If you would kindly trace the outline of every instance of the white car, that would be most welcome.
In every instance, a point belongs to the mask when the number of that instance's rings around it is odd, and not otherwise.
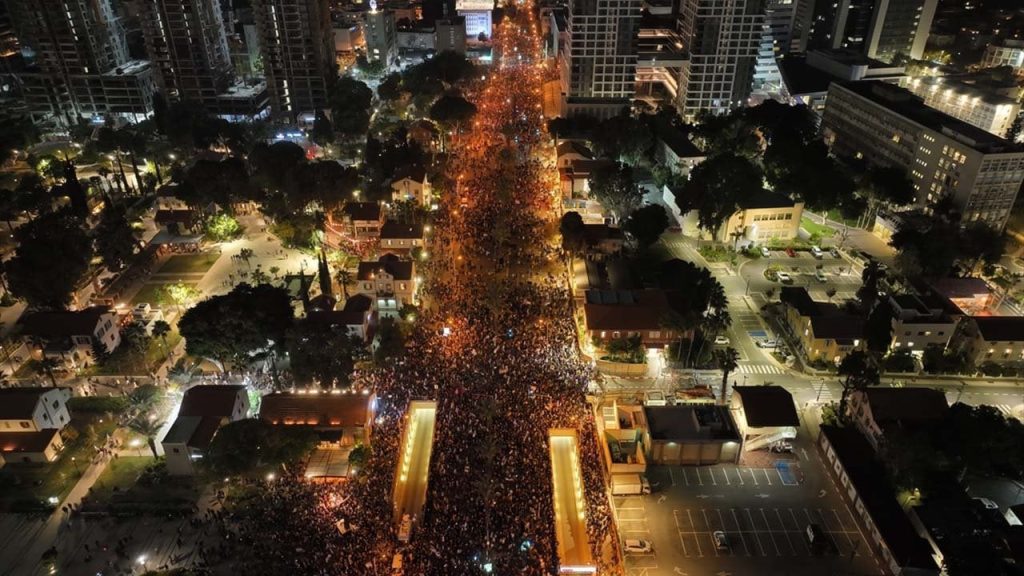
[[[760,249],[761,255],[766,258],[770,257],[771,253],[768,247],[764,246],[763,245]]]
[[[730,340],[727,336],[719,335],[715,337],[714,342],[715,345],[730,345]]]
[[[760,340],[756,341],[756,345],[760,348],[776,348],[778,344],[777,340],[773,339],[766,339],[764,340]]]
[[[793,284],[793,278],[789,273],[780,271],[776,275],[779,282],[785,284]]]
[[[820,282],[824,283],[828,281],[825,274],[823,270],[816,270],[815,274],[815,278]]]
[[[653,552],[653,547],[650,541],[641,539],[625,539],[623,548],[626,553],[648,553]]]
[[[814,258],[819,259],[823,258],[823,253],[821,249],[817,246],[811,246],[810,250]]]
[[[717,550],[729,550],[729,543],[727,535],[724,531],[716,531],[712,533],[715,546]]]

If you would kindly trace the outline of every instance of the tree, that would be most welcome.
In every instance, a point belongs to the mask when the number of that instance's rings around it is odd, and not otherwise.
[[[56,387],[55,371],[60,367],[60,362],[54,358],[44,357],[39,360],[31,360],[31,367],[36,374],[42,376],[44,375],[48,377],[52,386]]]
[[[335,131],[345,137],[356,137],[365,135],[369,128],[370,120],[369,110],[372,104],[373,92],[366,84],[348,76],[338,78],[331,90],[329,100],[332,112],[332,119]]]
[[[715,350],[714,354],[717,366],[722,372],[722,382],[720,403],[724,405],[727,399],[728,378],[731,372],[738,368],[738,364],[739,354],[737,350],[731,347],[726,347],[728,348]]]
[[[445,94],[430,107],[429,114],[431,119],[445,126],[459,131],[462,125],[471,120],[476,115],[477,110],[476,106],[458,94]]]
[[[888,167],[872,167],[867,170],[866,177],[862,179],[861,186],[862,193],[866,195],[868,201],[869,215],[876,214],[880,206],[895,207],[907,206],[914,203],[916,194],[913,183],[904,168],[896,166]]]
[[[182,282],[178,282],[165,285],[162,290],[162,294],[169,301],[175,305],[178,312],[181,313],[182,307],[190,305],[192,301],[199,297],[200,291],[193,286]]]
[[[628,115],[620,115],[608,119],[601,123],[599,129],[595,131],[592,142],[595,152],[600,156],[614,160],[622,160],[634,167],[648,150],[652,147],[654,142],[653,135],[646,122]]]
[[[398,323],[393,318],[385,319],[380,322],[380,336],[377,349],[374,353],[374,362],[378,364],[384,364],[389,360],[400,356],[404,351],[404,347],[405,337]]]
[[[325,147],[333,142],[334,138],[334,129],[331,122],[322,111],[317,110],[315,116],[314,122],[310,132],[310,140],[318,146]]]
[[[128,220],[126,207],[121,203],[112,203],[108,202],[93,233],[95,248],[103,263],[108,269],[115,272],[120,270],[130,261],[139,243]]]
[[[864,338],[867,350],[873,354],[877,360],[887,352],[892,343],[893,330],[892,321],[894,317],[894,312],[888,301],[882,301],[877,303],[870,312],[864,325]]]
[[[39,217],[17,229],[14,236],[18,244],[14,257],[7,262],[7,279],[12,293],[35,307],[55,309],[63,309],[71,302],[73,294],[87,273],[92,255],[91,241],[76,218],[66,211],[60,211]]]
[[[593,171],[589,179],[590,195],[600,203],[619,220],[624,219],[636,209],[641,203],[643,196],[642,192],[634,181],[632,168],[627,165],[618,162],[602,165]]]
[[[351,384],[351,377],[356,363],[365,357],[365,348],[361,339],[357,336],[349,333],[344,327],[337,328],[315,319],[307,319],[297,323],[290,332],[288,343],[291,369],[298,383],[317,382],[321,388],[348,388]]]
[[[862,391],[871,386],[877,386],[880,382],[878,370],[871,364],[870,357],[862,351],[856,350],[849,353],[843,358],[838,367],[838,374],[845,377],[842,383],[843,388],[840,403],[839,417],[845,420],[848,416],[846,409],[850,393],[854,391]]]
[[[750,159],[755,158],[760,152],[762,148],[762,140],[757,131],[757,127],[746,120],[740,112],[724,115],[716,114],[710,111],[702,111],[698,116],[695,134],[702,144],[702,149],[710,156],[722,154],[735,154]]]
[[[738,210],[741,202],[745,199],[761,195],[763,190],[763,177],[758,167],[745,158],[731,153],[725,153],[705,160],[692,170],[689,180],[675,196],[675,201],[682,213],[697,210],[699,227],[715,235],[722,224]]]
[[[304,426],[276,426],[260,419],[246,419],[228,423],[219,429],[205,454],[204,463],[212,471],[218,474],[231,475],[256,472],[261,468],[276,469],[283,465],[299,462],[315,448],[319,439],[312,427]]]
[[[624,227],[638,242],[641,248],[646,249],[656,242],[668,227],[669,223],[668,217],[663,207],[658,204],[650,204],[634,211],[626,222]]]
[[[402,96],[402,91],[403,85],[401,73],[394,72],[385,76],[378,86],[377,91],[378,97],[385,102],[393,102],[399,100]]]
[[[854,195],[855,185],[852,179],[830,154],[826,145],[818,140],[805,144],[789,138],[773,142],[765,152],[764,161],[766,178],[776,191],[802,198],[808,210],[825,212],[837,208],[843,211],[846,217],[858,215],[864,209],[863,202]]]
[[[243,230],[237,219],[224,212],[209,216],[205,221],[204,226],[206,237],[215,242],[221,242],[231,240],[238,237],[242,234]]]
[[[878,294],[881,282],[885,277],[885,271],[882,270],[879,262],[875,260],[870,260],[861,273],[862,281],[861,287],[856,292],[857,298],[860,302],[862,309],[866,311],[872,310],[875,304],[878,300]]]
[[[121,329],[121,340],[123,345],[139,354],[144,353],[148,347],[149,341],[149,336],[141,323],[134,322]]]
[[[157,320],[153,323],[152,332],[152,336],[161,340],[161,343],[165,356],[169,354],[167,347],[167,337],[171,332],[171,327],[169,323],[163,320]]]
[[[304,150],[298,145],[288,141],[281,141],[270,145],[260,144],[255,147],[249,157],[249,162],[253,170],[253,176],[257,184],[268,189],[273,192],[288,192],[295,175],[301,166],[306,160]]]
[[[128,428],[137,433],[145,438],[150,449],[154,459],[158,458],[158,452],[156,448],[156,440],[158,435],[164,424],[164,423],[158,420],[140,416],[132,419],[128,423]]]
[[[370,449],[364,444],[360,444],[353,448],[349,455],[348,462],[350,466],[358,470],[364,469],[368,462],[370,454]]]
[[[178,324],[179,332],[186,341],[186,350],[190,355],[208,358],[221,362],[229,361],[239,365],[247,365],[258,353],[285,349],[286,335],[294,320],[290,297],[284,289],[264,284],[255,286],[243,283],[234,288],[231,292],[206,299],[185,312]]]
[[[562,238],[562,248],[571,254],[581,253],[585,246],[585,225],[581,216],[578,212],[572,211],[568,211],[563,214],[560,221],[560,231]]]
[[[1006,238],[1003,233],[982,221],[975,221],[962,228],[958,245],[960,249],[960,259],[964,264],[968,273],[972,273],[977,267],[979,263],[994,265],[1000,261],[1005,252]]]
[[[344,298],[347,301],[349,297],[348,287],[354,285],[355,281],[350,270],[347,269],[343,267],[339,267],[335,275],[335,280],[342,289]]]
[[[364,74],[371,77],[377,77],[384,73],[386,68],[384,60],[380,58],[370,60],[364,55],[360,54],[356,60],[356,67]]]
[[[28,117],[10,116],[0,121],[0,165],[4,164],[13,158],[15,150],[24,151],[38,140],[38,130]]]

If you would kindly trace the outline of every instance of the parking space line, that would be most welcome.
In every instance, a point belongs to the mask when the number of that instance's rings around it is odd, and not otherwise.
[[[685,557],[689,558],[691,556],[690,555],[686,546],[685,542],[684,533],[680,532],[678,533]]]
[[[711,537],[712,547],[715,557],[719,556],[718,548],[714,541],[714,539],[711,535],[711,525],[705,510],[701,508],[701,512],[704,517],[708,531],[704,532]],[[696,537],[699,539],[699,536]]]
[[[698,551],[698,557],[703,557],[702,546],[701,548],[699,539],[695,536],[694,540],[696,544]],[[689,509],[687,509],[687,514],[690,519],[691,525],[696,526],[693,522],[692,515]]]
[[[745,538],[743,535],[743,531],[736,513],[734,508],[730,508],[730,511],[736,523],[736,528],[745,549],[747,556],[751,556],[751,554]]]
[[[700,469],[698,466],[695,470],[697,475],[699,486],[703,486],[703,480],[700,473]]]
[[[711,477],[712,483],[713,485],[717,486],[717,482],[715,478],[714,470],[716,469],[712,468],[708,468]]]
[[[832,513],[835,517],[840,529],[841,529],[842,533],[846,538],[851,548],[854,552],[854,556],[858,555],[856,552],[856,546],[854,541],[846,530],[838,514],[834,508],[830,509]]]
[[[761,555],[766,557],[767,555],[762,542],[754,524],[751,513],[749,508],[744,508],[745,511],[748,517],[749,523],[750,521],[751,530],[754,535],[756,540],[761,551]]]
[[[754,469],[750,468],[746,469],[749,471],[753,480],[755,486],[759,486]]]
[[[781,551],[778,545],[774,535],[774,531],[771,530],[770,524],[769,524],[763,508],[758,508],[759,511],[765,523],[767,531],[768,531],[778,556],[782,556]]]
[[[724,474],[727,485],[731,485],[731,481],[729,477],[728,470],[728,468],[723,468],[723,474]]]
[[[789,530],[786,529],[785,523],[782,518],[778,508],[774,509],[776,516],[779,520],[783,535],[784,535],[793,555],[796,556],[796,550],[793,544],[789,535]]]
[[[772,484],[770,477],[768,473],[768,469],[762,469],[765,475],[765,478],[769,486],[773,485]]]

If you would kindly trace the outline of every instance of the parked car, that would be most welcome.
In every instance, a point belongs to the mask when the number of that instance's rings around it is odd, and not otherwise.
[[[831,553],[835,550],[835,546],[828,534],[817,523],[807,524],[805,531],[805,538],[811,550],[816,554]]]
[[[986,509],[995,510],[999,510],[999,506],[993,501],[987,498],[979,497],[973,498],[980,502]]]
[[[830,255],[835,258],[840,258],[841,256],[840,251],[835,247],[833,247],[829,249],[829,251]]]
[[[777,348],[778,344],[777,340],[773,339],[766,339],[762,340],[757,340],[756,345],[761,348]]]
[[[726,336],[722,335],[715,336],[714,343],[716,345],[730,345],[730,339]]]
[[[721,551],[729,549],[729,541],[727,536],[724,531],[713,531],[713,538],[716,549]]]
[[[825,274],[823,270],[816,270],[815,274],[815,278],[820,282],[824,283],[828,281]]]
[[[795,251],[791,248],[787,248],[786,247],[785,252],[789,257],[796,257],[797,255]]]
[[[761,246],[760,251],[761,255],[766,258],[769,258],[771,255],[771,251],[765,246]]]
[[[625,539],[623,547],[625,552],[630,553],[649,553],[653,551],[653,547],[650,541],[641,539]]]
[[[821,249],[817,246],[811,246],[810,250],[814,258],[819,259],[823,258],[823,253]]]
[[[792,276],[788,272],[779,271],[777,274],[777,278],[780,283],[787,284],[792,284],[793,280]]]

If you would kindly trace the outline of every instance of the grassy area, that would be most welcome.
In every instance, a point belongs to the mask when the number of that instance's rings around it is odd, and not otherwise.
[[[76,437],[66,440],[64,450],[55,462],[47,464],[24,464],[10,463],[0,470],[0,510],[29,511],[35,505],[36,510],[51,497],[62,500],[73,487],[90,463],[96,452],[95,447],[116,430],[116,422],[111,418],[100,415],[74,416],[65,433]]]
[[[821,238],[830,238],[835,235],[836,231],[830,227],[813,220],[805,216],[801,218],[800,226],[813,236],[817,236]]]
[[[170,284],[151,283],[147,283],[133,296],[130,302],[133,305],[141,303],[147,303],[155,305],[169,305],[173,303],[168,299],[164,293],[164,288]],[[181,282],[191,288],[196,288],[197,284],[193,282]]]
[[[173,255],[157,270],[156,274],[204,274],[218,260],[221,254],[217,253],[201,253],[199,254],[185,254]]]
[[[133,488],[143,471],[150,465],[154,463],[154,459],[150,455],[141,457],[135,456],[127,457],[123,456],[111,461],[97,479],[92,491],[92,497],[99,500],[105,500],[115,493],[124,493]],[[147,446],[142,446],[143,453],[148,455],[149,451]]]
[[[180,334],[173,328],[166,338],[166,348],[163,340],[158,338],[152,338],[144,352],[140,352],[125,345],[119,346],[102,365],[92,365],[85,371],[87,375],[147,375],[159,365],[181,340]]]
[[[698,251],[709,263],[724,262],[736,263],[736,253],[722,246],[701,246]]]

